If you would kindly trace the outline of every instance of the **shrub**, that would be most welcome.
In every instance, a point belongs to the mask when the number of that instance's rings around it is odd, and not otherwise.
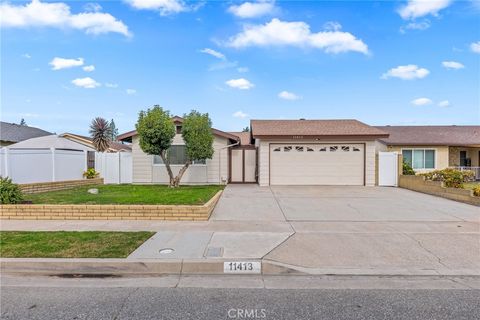
[[[88,170],[83,173],[83,177],[87,178],[88,179],[93,179],[98,177],[99,176],[99,172],[95,172],[97,171],[93,168],[89,168]]]
[[[441,170],[436,170],[426,173],[420,174],[428,180],[437,181],[443,181],[446,187],[459,188],[464,188],[463,183],[471,180],[474,176],[474,172],[466,170],[464,171],[448,168]]]
[[[415,175],[415,171],[414,170],[411,166],[410,164],[405,161],[403,161],[403,166],[402,171],[403,175]]]
[[[476,186],[473,190],[474,197],[475,196],[480,197],[480,186]]]
[[[21,202],[23,199],[23,195],[21,190],[18,185],[13,183],[10,178],[6,177],[5,178],[1,177],[0,178],[0,203],[3,204],[15,204]]]

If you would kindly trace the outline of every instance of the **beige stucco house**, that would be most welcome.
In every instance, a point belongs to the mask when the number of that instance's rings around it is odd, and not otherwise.
[[[389,137],[380,140],[385,150],[390,151],[396,151],[402,154],[405,161],[411,164],[416,172],[424,172],[451,167],[459,167],[473,170],[477,172],[477,177],[480,177],[480,126],[382,126],[377,128],[389,133]]]
[[[214,158],[190,166],[182,179],[182,184],[257,183],[262,186],[275,185],[347,185],[372,186],[376,184],[378,171],[376,157],[378,151],[396,151],[403,154],[403,158],[410,162],[417,172],[450,167],[479,167],[480,135],[480,126],[395,126],[374,127],[356,120],[251,120],[250,132],[225,132],[212,128],[214,136]],[[133,183],[168,183],[168,176],[160,157],[145,154],[140,148],[136,131],[132,131],[119,136],[119,140],[131,142],[133,159]],[[185,161],[184,143],[181,134],[182,118],[174,116],[173,121],[177,127],[177,131],[170,154],[174,173],[178,172]]]

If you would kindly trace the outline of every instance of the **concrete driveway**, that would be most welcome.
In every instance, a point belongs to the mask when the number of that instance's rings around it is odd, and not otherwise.
[[[279,221],[421,221],[480,221],[480,209],[473,206],[400,188],[373,187],[335,186],[286,186],[260,187],[256,185],[228,185],[213,214],[211,220]]]

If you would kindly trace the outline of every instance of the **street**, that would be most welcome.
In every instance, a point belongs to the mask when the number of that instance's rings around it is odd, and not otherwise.
[[[201,276],[180,278],[168,276],[161,278],[107,278],[92,279],[48,277],[19,277],[4,275],[2,279],[1,302],[1,319],[177,319],[423,319],[478,319],[480,315],[479,278],[451,278],[359,277],[297,277],[293,276],[275,277],[207,277]]]

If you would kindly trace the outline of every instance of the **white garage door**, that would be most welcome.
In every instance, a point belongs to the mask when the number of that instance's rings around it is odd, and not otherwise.
[[[270,185],[364,185],[364,144],[340,144],[270,144]]]

